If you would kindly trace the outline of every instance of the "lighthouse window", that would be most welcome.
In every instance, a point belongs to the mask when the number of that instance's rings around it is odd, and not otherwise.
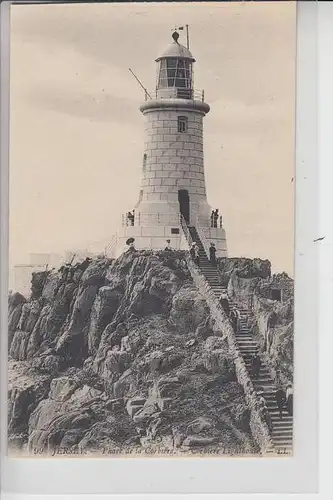
[[[145,171],[146,167],[147,158],[147,154],[144,154],[143,157],[143,171]]]
[[[183,116],[179,116],[178,119],[178,132],[183,133],[187,132],[188,126],[188,118]]]
[[[169,58],[165,59],[161,59],[159,67],[158,84],[159,88],[173,87],[180,88],[185,88],[190,89],[192,86],[192,65],[190,61],[184,59],[178,58]]]

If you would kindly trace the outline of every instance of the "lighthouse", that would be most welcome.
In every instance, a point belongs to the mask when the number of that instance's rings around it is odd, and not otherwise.
[[[227,257],[226,235],[221,214],[213,215],[207,199],[204,165],[203,130],[203,120],[210,110],[210,106],[205,102],[204,91],[197,91],[194,87],[194,73],[193,68],[195,60],[189,48],[179,43],[179,33],[175,31],[172,36],[172,42],[156,60],[157,66],[157,74],[156,89],[152,92],[145,91],[145,101],[139,106],[144,118],[145,128],[144,146],[141,163],[141,184],[139,198],[134,208],[122,216],[122,221],[116,239],[116,257],[126,249],[126,241],[132,236],[135,240],[135,248],[159,250],[166,246],[166,241],[170,240],[171,247],[175,249],[188,249],[188,241],[185,236],[187,228],[195,228],[207,253],[210,243],[215,243],[218,257]]]

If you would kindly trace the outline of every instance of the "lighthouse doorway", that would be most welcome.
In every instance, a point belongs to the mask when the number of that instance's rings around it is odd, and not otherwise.
[[[178,197],[180,209],[180,212],[188,224],[190,221],[190,212],[189,195],[187,190],[178,190]]]

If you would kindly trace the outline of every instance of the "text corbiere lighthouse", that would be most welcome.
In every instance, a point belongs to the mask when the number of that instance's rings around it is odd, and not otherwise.
[[[195,60],[188,48],[178,43],[179,34],[175,31],[172,36],[173,42],[156,61],[158,66],[156,91],[150,93],[146,92],[146,101],[139,107],[145,118],[145,139],[142,163],[142,176],[139,200],[135,206],[134,215],[123,215],[122,229],[118,232],[117,245],[117,254],[124,252],[127,238],[134,237],[136,249],[164,249],[167,239],[171,240],[171,246],[175,249],[187,249],[188,243],[184,234],[184,227],[195,228],[205,248],[214,242],[219,258],[227,255],[226,237],[221,217],[212,217],[212,210],[207,201],[204,166],[203,137],[203,119],[210,109],[209,105],[204,102],[204,91],[194,91],[193,66]]]

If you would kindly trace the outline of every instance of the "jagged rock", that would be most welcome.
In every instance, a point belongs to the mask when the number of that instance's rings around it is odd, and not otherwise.
[[[41,373],[46,373],[50,374],[54,376],[58,374],[64,361],[60,357],[52,354],[45,354],[45,352],[42,356],[36,357],[32,359],[32,367],[39,371]]]
[[[25,297],[19,293],[15,293],[10,296],[8,303],[8,347],[10,350],[11,343],[16,330],[18,326],[22,311],[22,308],[26,301]]]
[[[31,299],[36,299],[40,297],[41,297],[43,289],[49,274],[49,272],[45,271],[41,271],[43,272],[34,272],[32,273],[31,286]]]
[[[107,353],[104,364],[104,367],[102,376],[106,379],[111,378],[112,374],[120,374],[124,372],[129,366],[131,358],[129,354],[126,352],[121,351],[109,350]]]
[[[154,386],[153,394],[156,394],[157,399],[162,399],[166,397],[170,397],[180,388],[181,384],[180,380],[178,378],[174,377],[161,377],[157,382],[155,388]]]
[[[242,258],[218,258],[218,270],[220,274],[223,286],[227,286],[232,274],[234,273],[238,276],[242,278],[259,278],[266,279],[271,276],[271,263],[267,260],[256,259]]]
[[[24,304],[26,302],[26,298],[21,294],[17,292],[13,293],[8,297],[8,309],[9,315],[19,306]]]
[[[132,374],[131,370],[126,370],[117,381],[115,381],[112,387],[114,396],[116,398],[120,398],[125,396],[129,390],[131,385],[132,378]]]
[[[86,433],[96,420],[98,413],[103,413],[103,409],[105,404],[100,398],[103,393],[86,385],[81,388],[79,388],[76,380],[68,377],[61,377],[52,381],[48,399],[42,400],[29,418],[29,434],[28,449],[35,447],[42,449],[52,449],[60,445],[63,440],[73,439],[73,434],[79,439],[83,436],[80,432],[74,433],[72,432],[78,429]],[[70,437],[65,436],[69,431]]]
[[[206,320],[208,313],[208,308],[205,300],[198,290],[191,288],[183,287],[173,296],[172,303],[172,308],[170,312],[170,318],[175,326],[181,330],[179,331],[184,331],[188,332],[193,331]]]
[[[47,320],[50,313],[51,309],[50,305],[45,305],[40,312],[39,316],[37,320],[29,338],[26,353],[26,357],[29,358],[33,357],[41,348],[43,342],[47,336],[48,331],[47,330]],[[47,342],[49,339],[47,337]]]
[[[17,330],[15,333],[11,343],[9,354],[14,359],[23,361],[27,359],[27,349],[30,336],[30,332]]]
[[[106,404],[106,408],[113,413],[118,411],[122,409],[124,405],[123,399],[121,398],[115,398],[117,399],[112,399],[107,401]]]
[[[78,387],[78,382],[73,379],[66,377],[58,377],[60,378],[53,379],[50,388],[49,399],[60,402],[63,402],[69,399]]]
[[[205,346],[205,350],[203,356],[203,363],[205,367],[209,372],[222,374],[220,375],[224,377],[225,381],[234,380],[235,378],[235,369],[232,357],[229,353],[227,348],[226,343],[222,338],[218,337],[209,337],[206,341]]]
[[[97,351],[102,333],[105,328],[111,321],[119,305],[122,295],[121,293],[109,286],[104,286],[99,289],[92,308],[90,325],[88,335],[88,348],[90,355]]]
[[[87,337],[90,319],[90,314],[93,302],[94,302],[98,288],[98,285],[89,285],[85,286],[81,286],[78,292],[73,309],[69,325],[57,342],[56,352],[65,356],[73,360],[81,361],[87,354]],[[91,280],[97,280],[95,273]]]
[[[183,446],[198,454],[204,449],[211,451],[237,444],[245,449],[255,449],[249,426],[249,417],[242,388],[235,380],[234,365],[221,331],[214,325],[205,300],[190,282],[183,254],[168,256],[148,251],[125,254],[113,261],[101,258],[93,261],[85,271],[75,272],[73,278],[65,282],[58,273],[48,274],[42,288],[40,280],[35,292],[38,298],[26,302],[20,297],[10,299],[13,314],[11,356],[28,360],[17,362],[17,367],[24,366],[23,375],[32,378],[33,382],[10,393],[12,427],[10,433],[12,444],[21,447],[28,442],[30,450],[35,447],[45,450],[59,447],[72,448],[81,452],[118,453],[122,451],[171,449]],[[288,328],[288,320],[292,315],[292,304],[268,306],[270,313],[260,323],[266,330],[266,352],[270,346],[273,364],[284,358],[288,350],[287,337],[282,330]],[[260,271],[244,270],[231,278],[236,294],[238,286],[244,290],[244,297],[264,293]],[[15,401],[23,402],[21,414],[15,407]],[[37,390],[39,380],[45,381],[44,389]],[[255,323],[258,316],[255,312],[254,327],[262,335]]]
[[[92,452],[96,451],[100,454],[105,455],[124,452],[128,450],[134,450],[139,441],[139,437],[133,421],[130,416],[125,413],[117,415],[109,415],[104,421],[100,421],[94,424],[85,435],[83,439],[78,444],[78,448],[81,453],[85,451]]]
[[[9,435],[21,434],[21,438],[27,434],[28,426],[28,421],[27,416],[29,416],[37,406],[41,400],[47,396],[49,390],[51,379],[49,376],[39,375],[33,372],[29,371],[29,366],[25,363],[15,363],[9,360],[8,367],[8,429]]]
[[[99,288],[106,284],[106,277],[108,268],[110,264],[108,260],[103,258],[92,262],[89,266],[84,272],[81,277],[81,284],[86,287],[89,286],[95,286]]]

